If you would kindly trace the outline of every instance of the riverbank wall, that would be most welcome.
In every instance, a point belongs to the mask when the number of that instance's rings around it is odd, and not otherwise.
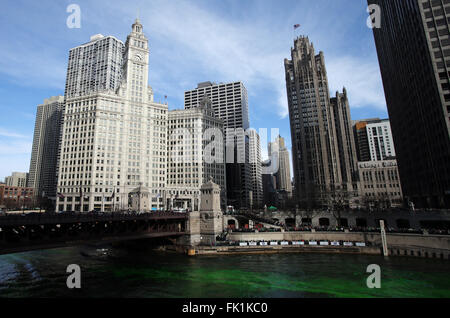
[[[173,247],[172,249],[192,256],[199,255],[242,254],[302,253],[330,253],[359,254],[382,255],[382,249],[381,236],[379,233],[357,232],[235,232],[230,234],[226,237],[228,242],[270,242],[274,241],[279,242],[283,241],[288,242],[303,241],[307,242],[311,241],[348,242],[365,242],[366,246],[336,246],[310,246],[309,244],[301,245],[285,245],[249,246],[238,246],[234,245],[216,246],[197,246],[193,247],[181,246]],[[388,233],[386,236],[390,256],[400,256],[430,258],[450,260],[450,237],[443,235],[428,235],[397,233]]]
[[[228,235],[227,240],[232,241],[305,241],[313,240],[318,241],[338,241],[363,242],[381,251],[381,236],[379,233],[359,232],[258,232],[254,233],[240,232],[236,232]],[[447,235],[438,235],[394,233],[388,233],[386,236],[389,254],[393,256],[410,256],[430,258],[450,259],[450,237]],[[346,247],[341,249],[345,251]]]
[[[381,255],[381,250],[376,247],[347,247],[321,246],[304,246],[300,247],[296,246],[243,246],[245,247],[237,246],[220,246],[214,247],[200,246],[188,251],[188,254],[192,256],[197,255],[225,255],[248,254],[271,254],[294,253],[319,253],[342,254],[354,254],[377,255]]]

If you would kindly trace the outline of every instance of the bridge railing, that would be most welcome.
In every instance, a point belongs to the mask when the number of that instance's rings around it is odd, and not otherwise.
[[[37,213],[18,215],[12,215],[0,216],[0,226],[21,225],[39,224],[58,223],[88,222],[101,221],[118,221],[141,220],[164,219],[188,219],[188,214],[165,212],[143,213],[119,213],[115,212],[111,213],[88,213]]]

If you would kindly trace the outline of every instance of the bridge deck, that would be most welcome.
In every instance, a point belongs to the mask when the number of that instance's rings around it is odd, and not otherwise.
[[[164,212],[160,213],[133,214],[123,213],[100,213],[54,214],[10,215],[0,217],[0,254],[3,254],[33,250],[78,245],[89,243],[103,243],[159,237],[169,237],[185,235],[188,218],[188,214],[184,214]]]

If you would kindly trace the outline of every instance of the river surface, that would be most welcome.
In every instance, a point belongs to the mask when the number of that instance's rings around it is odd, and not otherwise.
[[[256,298],[347,297],[450,297],[450,261],[431,259],[403,258],[355,255],[313,254],[230,255],[189,257],[184,255],[110,248],[104,249],[73,247],[0,256],[0,297],[112,297],[167,298]],[[78,264],[81,268],[81,289],[69,290],[66,285],[67,274],[66,269],[69,264]],[[378,264],[381,268],[381,289],[368,289],[365,281],[371,273],[366,273],[367,265]]]

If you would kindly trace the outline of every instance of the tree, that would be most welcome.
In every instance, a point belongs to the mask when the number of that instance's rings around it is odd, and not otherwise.
[[[4,204],[7,210],[16,210],[18,209],[20,205],[18,201],[14,199],[8,198],[6,200],[5,198]]]
[[[378,197],[379,205],[382,210],[386,210],[391,208],[392,204],[389,195],[388,196],[387,192],[383,192],[378,195]]]
[[[335,218],[337,222],[338,227],[341,227],[341,216],[344,211],[349,210],[350,204],[350,194],[348,190],[340,186],[333,186],[332,188],[323,192],[323,198],[328,210]]]

